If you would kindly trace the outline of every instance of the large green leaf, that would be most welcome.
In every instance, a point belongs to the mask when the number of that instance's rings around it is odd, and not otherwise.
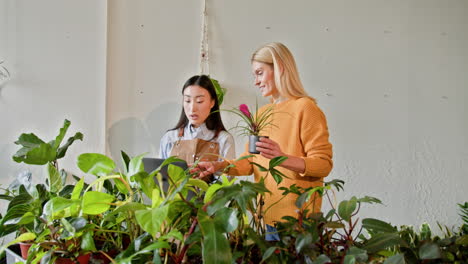
[[[398,254],[393,256],[392,256],[385,260],[384,264],[406,264],[404,256],[404,254]]]
[[[60,191],[62,188],[62,180],[60,175],[56,168],[50,163],[48,163],[47,166],[47,176],[49,183],[50,192],[56,193]]]
[[[77,165],[83,172],[87,173],[92,174],[99,177],[107,175],[111,173],[115,168],[115,164],[113,160],[106,156],[102,154],[96,153],[83,153],[78,158]]]
[[[441,251],[439,247],[436,243],[430,242],[425,242],[419,249],[419,255],[420,259],[424,260],[435,259],[441,258]]]
[[[18,204],[8,209],[8,210],[4,216],[1,220],[1,225],[8,225],[17,224],[21,219],[25,213],[29,212],[32,208],[31,204],[25,203],[27,204]]]
[[[224,233],[217,231],[214,220],[209,217],[205,212],[200,210],[198,214],[198,219],[203,236],[202,243],[202,251],[203,263],[208,264],[231,264],[232,259],[232,255],[229,243]]]
[[[390,224],[380,220],[371,218],[367,218],[362,220],[362,227],[368,230],[378,233],[380,232],[391,233],[396,231],[396,228],[390,225]]]
[[[369,252],[370,253],[374,253],[385,249],[394,246],[404,244],[404,240],[403,242],[400,237],[397,233],[380,233],[371,238],[370,240],[365,243],[363,248]]]
[[[352,197],[350,201],[346,200],[341,202],[338,207],[338,213],[341,218],[348,222],[350,221],[351,216],[354,212],[357,206],[357,201],[356,197]]]
[[[230,208],[223,208],[216,213],[214,220],[216,224],[217,227],[224,232],[232,232],[237,229],[239,221],[237,217],[237,210]]]
[[[135,212],[136,217],[137,221],[141,228],[150,234],[154,237],[161,231],[161,226],[163,222],[167,217],[168,213],[169,206],[167,205],[158,208],[154,208],[150,210],[140,210]]]
[[[33,148],[26,148],[26,147],[21,149],[13,156],[13,160],[17,162],[23,162],[27,164],[38,165],[43,165],[47,163],[56,159],[56,152],[49,144],[45,143],[41,143],[41,144]]]
[[[46,143],[34,134],[32,133],[27,134],[23,133],[24,134],[21,134],[17,141],[13,142],[18,145],[22,145],[23,147],[32,148],[38,147],[40,145]]]
[[[78,201],[77,201],[66,199],[62,197],[55,197],[50,200],[44,205],[44,213],[50,220],[54,219],[58,215],[64,210],[78,203]]]
[[[169,176],[176,185],[186,177],[185,171],[180,167],[175,165],[169,164],[167,170],[168,168],[168,174]]]
[[[116,198],[112,195],[100,192],[94,191],[88,191],[83,195],[82,208],[83,213],[90,215],[95,215],[103,213],[108,210],[110,209],[110,202],[111,204],[114,200]]]

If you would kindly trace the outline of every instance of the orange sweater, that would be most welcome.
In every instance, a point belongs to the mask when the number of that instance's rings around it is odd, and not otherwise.
[[[305,162],[305,172],[302,174],[280,167],[276,168],[290,178],[284,178],[280,185],[277,185],[273,178],[269,175],[265,180],[265,185],[272,193],[266,195],[264,209],[268,208],[274,203],[282,198],[282,191],[278,191],[279,187],[288,187],[295,184],[304,188],[322,186],[324,182],[322,178],[327,176],[330,172],[333,166],[332,159],[332,146],[329,141],[329,136],[326,119],[323,113],[313,100],[305,98],[291,99],[274,105],[274,113],[272,117],[272,123],[278,127],[272,126],[260,134],[267,136],[278,143],[284,153],[302,158]],[[295,203],[298,196],[294,194],[289,194],[282,200],[267,211],[264,216],[265,223],[272,225],[276,221],[280,221],[283,216],[288,215],[296,217],[297,213]],[[264,158],[260,155],[255,155],[255,157],[238,161],[232,160],[228,162],[236,165],[228,171],[228,175],[249,175],[253,173],[257,182],[266,175],[262,172],[256,167],[249,162],[256,162],[264,167],[268,168],[269,159]],[[316,212],[320,211],[321,207],[321,200],[319,197],[312,209]],[[259,109],[260,114],[273,104],[269,104]],[[241,156],[249,155],[247,143],[246,150]]]

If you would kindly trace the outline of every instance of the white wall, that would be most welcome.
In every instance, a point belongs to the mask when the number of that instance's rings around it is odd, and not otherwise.
[[[218,1],[208,0],[211,73],[228,91],[224,108],[234,107],[241,103],[255,104],[255,97],[264,102],[252,84],[249,61],[250,54],[263,43],[277,41],[285,43],[295,54],[302,79],[309,93],[316,98],[328,119],[335,156],[335,167],[328,179],[338,178],[346,181],[345,192],[338,195],[339,199],[368,195],[382,199],[385,205],[365,205],[361,215],[386,220],[396,225],[407,224],[418,225],[427,220],[435,229],[436,221],[449,226],[460,223],[456,203],[467,201],[468,177],[468,110],[464,103],[468,98],[468,32],[468,2],[460,0],[439,1],[435,0],[390,1],[376,0],[337,1],[305,0],[300,1],[258,0]],[[185,79],[198,72],[201,13],[201,1],[141,1],[131,2],[121,0],[109,2],[109,29],[108,108],[107,127],[109,152],[116,157],[122,148],[132,155],[147,152],[156,156],[160,138],[166,129],[173,127],[180,113],[180,92]],[[245,138],[237,137],[238,155],[243,148]],[[235,121],[232,116],[224,115],[225,121],[231,128]]]
[[[106,41],[107,13],[107,1],[84,0],[76,1],[48,0],[34,1],[8,0],[0,0],[0,61],[5,60],[12,75],[12,80],[0,88],[0,183],[4,186],[11,182],[19,171],[26,169],[33,169],[35,182],[43,180],[42,169],[28,165],[15,163],[11,157],[20,147],[14,144],[20,134],[31,132],[48,141],[54,139],[63,123],[64,119],[68,119],[72,122],[66,138],[79,131],[84,134],[84,140],[76,142],[71,146],[65,158],[59,161],[59,166],[79,175],[83,175],[75,165],[77,155],[86,152],[105,152],[105,146]]]
[[[346,181],[345,192],[339,194],[339,198],[368,195],[376,196],[384,201],[385,206],[365,206],[363,216],[380,218],[396,224],[419,224],[426,220],[435,227],[436,220],[449,226],[459,223],[456,204],[467,200],[468,180],[467,108],[464,103],[468,98],[468,32],[468,1],[447,0],[377,1],[373,0],[339,1],[304,0],[300,1],[259,0],[218,1],[208,0],[211,74],[229,90],[223,108],[234,107],[241,103],[265,102],[253,86],[249,62],[250,54],[264,42],[277,41],[285,43],[296,56],[302,79],[309,93],[316,98],[327,116],[335,155],[335,167],[328,179],[338,178]],[[121,149],[133,155],[145,152],[156,155],[160,136],[174,125],[180,113],[180,92],[185,79],[198,72],[201,19],[201,1],[172,0],[148,1],[38,1],[0,0],[0,61],[4,59],[12,73],[12,80],[0,89],[0,182],[5,185],[22,169],[28,167],[10,160],[18,148],[13,143],[22,132],[33,132],[46,139],[54,137],[65,118],[71,119],[70,135],[78,130],[84,133],[85,141],[73,144],[62,165],[76,174],[75,157],[82,152],[104,152],[106,142],[108,151],[116,160]],[[231,128],[235,122],[231,115],[223,115],[226,125]],[[238,155],[243,148],[245,138],[237,137]]]

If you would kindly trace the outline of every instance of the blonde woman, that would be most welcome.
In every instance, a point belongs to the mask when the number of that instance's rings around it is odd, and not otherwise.
[[[270,138],[263,138],[256,144],[259,154],[252,158],[239,161],[209,162],[198,163],[201,171],[199,178],[223,169],[230,164],[236,165],[229,169],[227,174],[236,176],[254,174],[256,181],[266,174],[250,163],[255,162],[267,168],[269,160],[278,156],[284,156],[288,158],[280,166],[279,170],[287,176],[278,186],[272,177],[265,178],[265,185],[273,194],[265,196],[265,209],[281,199],[282,195],[278,188],[283,186],[288,187],[295,184],[304,188],[319,186],[323,186],[323,178],[329,174],[332,168],[332,146],[329,140],[329,134],[325,116],[312,97],[306,93],[300,80],[295,61],[292,54],[286,46],[280,43],[269,43],[259,48],[252,56],[251,61],[252,69],[255,79],[254,83],[259,89],[262,96],[270,98],[271,103],[266,105],[259,109],[260,113],[270,107],[274,107],[273,125],[262,134]],[[272,226],[284,216],[297,216],[295,203],[297,195],[289,194],[265,213],[264,218],[268,232],[274,232]],[[313,210],[317,213],[321,208],[321,197],[317,197]],[[267,235],[267,240],[275,240],[279,239],[274,233],[272,237]],[[240,156],[250,155],[246,152]]]

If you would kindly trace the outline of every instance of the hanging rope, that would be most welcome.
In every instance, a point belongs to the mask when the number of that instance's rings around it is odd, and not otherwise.
[[[202,31],[200,50],[200,74],[204,74],[209,75],[209,51],[208,34],[208,30],[207,19],[206,0],[203,0],[203,4],[202,23],[202,28],[201,33]]]

